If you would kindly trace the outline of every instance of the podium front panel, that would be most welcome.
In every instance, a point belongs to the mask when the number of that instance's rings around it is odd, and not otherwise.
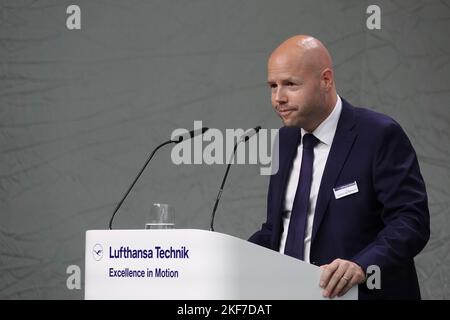
[[[318,285],[321,272],[320,268],[232,236],[210,231],[186,229],[172,230],[92,230],[86,232],[85,273],[85,299],[159,299],[182,300],[186,299],[201,300],[215,299],[219,300],[238,299],[323,299],[322,290]],[[356,286],[340,299],[358,299]]]

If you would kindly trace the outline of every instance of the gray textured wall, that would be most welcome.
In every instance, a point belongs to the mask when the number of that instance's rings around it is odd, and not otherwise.
[[[416,259],[424,298],[450,299],[449,213],[450,167],[449,139],[450,57],[450,1],[376,1],[382,10],[382,30],[371,31],[366,28],[366,8],[372,1],[346,0],[219,1],[215,0],[178,1],[76,1],[0,1],[0,299],[80,299],[84,291],[66,289],[66,266],[74,264],[84,267],[84,232],[89,229],[106,228],[112,210],[151,149],[178,128],[192,128],[194,120],[202,120],[205,125],[217,128],[248,128],[259,124],[267,128],[277,128],[281,124],[271,109],[265,81],[267,57],[275,46],[287,37],[300,33],[315,35],[328,46],[335,60],[338,92],[352,102],[389,114],[403,125],[416,149],[428,188],[432,223],[432,237],[427,247]],[[207,229],[211,209],[224,169],[223,165],[174,166],[170,161],[170,148],[158,154],[119,213],[116,222],[117,228],[142,228],[146,213],[153,202],[168,202],[176,206],[178,227]],[[219,231],[246,239],[257,228],[265,217],[265,199],[268,177],[260,176],[258,166],[233,166],[218,212],[215,228]],[[69,32],[65,25],[67,5],[77,3],[82,9],[82,30]]]

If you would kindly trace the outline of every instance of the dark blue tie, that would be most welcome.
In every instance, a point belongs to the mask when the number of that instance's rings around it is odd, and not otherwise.
[[[314,147],[320,141],[312,134],[305,134],[303,137],[303,149],[300,174],[295,197],[291,213],[289,226],[285,248],[285,254],[299,259],[304,260],[304,242],[310,194],[314,155]]]

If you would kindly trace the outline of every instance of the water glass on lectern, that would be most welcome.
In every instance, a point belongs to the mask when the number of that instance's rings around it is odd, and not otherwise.
[[[149,216],[147,220],[145,225],[145,229],[173,229],[175,225],[174,220],[174,211],[173,207],[167,204],[161,203],[154,203],[149,213]]]

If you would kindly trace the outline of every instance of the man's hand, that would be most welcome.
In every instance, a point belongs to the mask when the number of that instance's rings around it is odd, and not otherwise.
[[[365,273],[359,265],[351,261],[340,259],[335,259],[332,263],[320,266],[323,270],[319,283],[320,287],[324,289],[323,296],[333,298],[336,296],[342,296],[355,285],[362,283],[365,279]]]

